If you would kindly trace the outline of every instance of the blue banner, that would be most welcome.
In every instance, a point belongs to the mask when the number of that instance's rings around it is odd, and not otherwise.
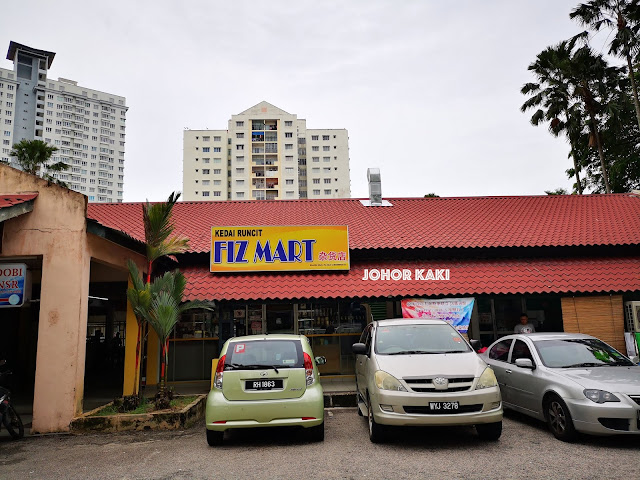
[[[403,299],[401,303],[402,307],[403,318],[416,318],[435,319],[447,321],[460,333],[467,333],[469,326],[474,303],[474,298],[456,298],[434,299]]]

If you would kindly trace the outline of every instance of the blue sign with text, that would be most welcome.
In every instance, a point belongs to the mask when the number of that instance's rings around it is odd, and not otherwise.
[[[23,305],[25,298],[25,288],[27,272],[27,268],[26,264],[0,264],[0,308],[5,307],[19,307]]]

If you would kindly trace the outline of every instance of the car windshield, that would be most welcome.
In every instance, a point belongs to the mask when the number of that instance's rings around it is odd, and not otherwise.
[[[304,360],[301,342],[298,340],[251,340],[249,341],[238,341],[230,342],[226,353],[225,370],[249,369],[272,368],[304,368]]]
[[[375,349],[376,353],[390,355],[429,354],[461,353],[471,351],[466,342],[456,330],[447,324],[416,324],[414,325],[383,325],[378,327],[376,332]]]
[[[536,341],[535,345],[543,363],[548,367],[555,368],[580,368],[614,366],[630,366],[634,365],[630,360],[607,344],[597,339],[555,339],[553,340]]]

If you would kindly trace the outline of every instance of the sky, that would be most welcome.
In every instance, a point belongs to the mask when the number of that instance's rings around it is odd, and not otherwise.
[[[526,99],[518,90],[533,78],[526,68],[541,50],[584,30],[568,16],[579,0],[379,0],[271,1],[230,0],[137,1],[24,0],[3,5],[0,17],[0,49],[8,49],[10,40],[57,54],[47,77],[71,79],[86,87],[126,97],[127,113],[124,201],[161,201],[174,190],[182,191],[182,145],[184,129],[226,129],[229,118],[264,100],[307,121],[307,128],[344,128],[348,130],[352,198],[368,197],[367,168],[381,169],[383,198],[420,197],[431,192],[443,196],[510,195],[543,195],[545,190],[572,187],[564,171],[572,166],[567,141],[551,136],[545,127],[533,127],[520,107]],[[3,51],[0,67],[13,68]]]

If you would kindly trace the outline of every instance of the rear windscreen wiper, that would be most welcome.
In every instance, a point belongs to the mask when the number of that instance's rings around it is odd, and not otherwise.
[[[253,364],[241,364],[232,363],[228,364],[225,364],[225,369],[227,366],[232,368],[230,369],[248,369],[252,370],[261,369],[268,369],[273,368],[277,374],[278,373],[279,373],[278,369],[275,365]]]

